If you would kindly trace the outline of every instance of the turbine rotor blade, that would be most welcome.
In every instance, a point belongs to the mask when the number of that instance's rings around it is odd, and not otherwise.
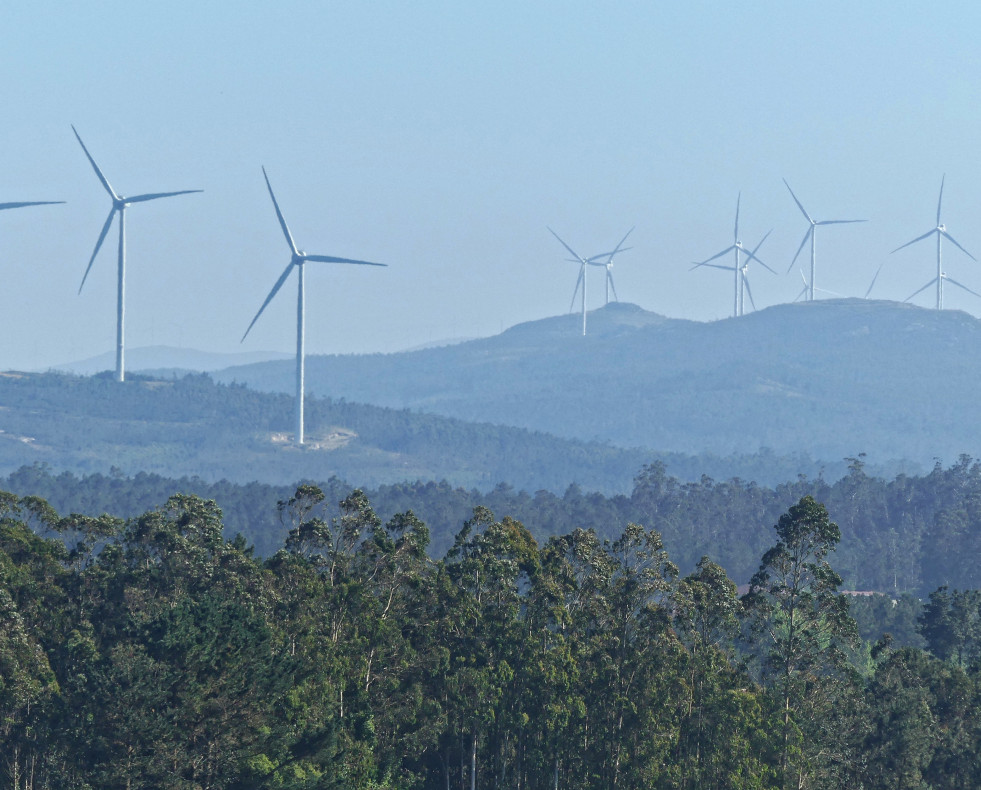
[[[917,237],[903,245],[893,250],[890,254],[894,253],[919,241],[927,238],[934,233],[939,231],[935,228]]]
[[[348,264],[367,265],[381,267],[387,267],[387,264],[370,262],[361,260],[341,258],[339,257],[319,255],[308,255],[304,254],[299,257],[304,261],[309,261],[331,263]]]
[[[288,277],[294,265],[292,259],[275,284],[245,332],[240,342],[244,342],[244,340],[266,307],[272,300],[283,285]]]
[[[700,266],[708,264],[711,261],[719,258],[727,254],[733,250],[737,245],[731,245],[731,246],[703,261],[695,263],[692,268],[696,268]],[[725,268],[731,268],[730,266]]]
[[[867,300],[882,269],[884,265],[884,261],[878,268],[869,287],[866,292],[864,298]]]
[[[936,277],[931,280],[904,300],[904,302],[908,302],[917,295],[928,288],[933,285],[938,281]]]
[[[829,220],[821,221],[814,223],[817,225],[844,224],[857,223],[863,223],[869,221],[864,219],[860,219],[856,220]]]
[[[565,249],[577,259],[581,263],[585,261],[585,259],[577,253],[556,234],[551,228],[547,226],[547,228],[552,235],[562,244]]]
[[[574,309],[574,305],[579,289],[584,277],[584,266],[581,264],[579,273],[570,304],[570,308],[569,312],[571,313]]]
[[[727,271],[732,271],[733,267],[710,263],[705,262],[705,263],[696,264],[695,266],[691,267],[690,271],[703,266],[709,268],[715,268]]]
[[[944,279],[951,283],[972,294],[981,298],[981,294],[971,289],[959,282],[950,277],[945,275]]]
[[[756,253],[761,247],[768,237],[772,232],[772,229],[767,232],[753,250],[748,254],[755,260],[772,273],[777,274],[773,269],[761,261],[756,255]]]
[[[296,246],[289,230],[287,224],[274,195],[273,191],[264,167],[261,168],[278,218],[287,241],[294,255],[300,255]]]
[[[803,206],[790,187],[788,182],[784,178],[783,180],[795,202],[802,213],[805,217],[812,225],[815,224],[813,220],[806,211]]]
[[[961,245],[946,231],[942,231],[938,230],[941,235],[949,240],[963,252],[968,255],[974,261],[978,260]]]
[[[737,196],[737,202],[735,218],[734,229],[734,242],[738,242],[738,230],[739,216],[741,196],[741,191]]]
[[[752,307],[755,312],[757,309],[752,295],[748,277],[744,273],[742,277],[745,286],[747,295],[749,298]]]
[[[635,226],[628,231],[616,246],[612,253],[609,254],[611,258],[619,252],[626,250],[621,249],[623,244],[635,228]]]
[[[115,205],[111,210],[105,223],[101,231],[94,249],[87,266],[80,285],[78,293],[80,294],[99,250],[107,235],[117,210]]]
[[[82,141],[75,127],[72,125],[73,131],[77,139],[96,173],[100,181],[113,200],[117,201],[119,198],[98,166]]]
[[[0,203],[0,210],[12,209],[16,208],[43,205],[62,204],[66,201],[33,201],[31,202],[20,202]]]
[[[808,229],[797,250],[787,271],[787,274],[793,267],[800,254],[814,230],[814,225],[812,224]]]
[[[598,262],[601,258],[607,258],[612,259],[616,254],[634,249],[631,247],[626,247],[622,248],[618,248],[611,251],[598,254],[587,259],[587,262],[592,263]],[[600,265],[606,265],[605,261]]]
[[[943,191],[945,178],[945,173],[942,177],[942,179],[938,201],[937,214],[937,225],[939,226],[941,222],[941,208]]]
[[[128,204],[143,202],[179,195],[204,192],[198,188],[193,190],[185,190],[161,193],[152,193],[123,198],[121,199],[123,203]]]
[[[742,251],[748,258],[756,261],[769,270],[774,273],[772,269],[760,259],[752,251],[742,248]]]
[[[615,301],[619,301],[617,293],[615,287],[613,279],[612,273],[608,268],[607,273],[607,277],[609,284],[614,296]]]

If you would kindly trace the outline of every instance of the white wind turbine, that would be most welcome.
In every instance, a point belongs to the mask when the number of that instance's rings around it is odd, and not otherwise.
[[[586,264],[598,267],[602,267],[606,269],[606,288],[605,305],[609,304],[610,291],[613,291],[614,299],[618,301],[618,296],[616,293],[612,275],[613,260],[618,253],[627,251],[633,248],[621,246],[634,228],[631,228],[615,248],[611,251],[592,256],[586,260]],[[581,278],[577,283],[572,299],[571,305],[574,304]],[[582,263],[577,257],[573,259],[566,259],[576,263]],[[606,261],[601,260],[606,257]],[[570,312],[572,308],[570,305]]]
[[[739,305],[738,315],[744,315],[744,290],[754,311],[757,310],[751,291],[748,274],[749,265],[752,260],[748,258],[744,262],[740,270],[740,282]],[[754,256],[773,230],[767,232],[752,251]],[[727,269],[729,267],[718,267]]]
[[[941,220],[941,206],[945,175],[942,178],[938,201],[936,227],[904,244],[892,251],[894,253],[928,237],[933,234],[937,234],[937,274],[935,278],[927,283],[908,297],[905,301],[908,301],[921,292],[935,283],[937,287],[936,296],[936,309],[943,310],[943,284],[945,280],[977,296],[978,294],[962,284],[951,278],[942,271],[942,242],[943,238],[947,239],[973,260],[978,260],[955,240],[947,231]]]
[[[296,422],[295,441],[298,446],[304,444],[304,390],[305,346],[305,319],[304,264],[309,261],[317,262],[381,266],[388,266],[386,264],[322,255],[307,254],[297,248],[273,192],[267,175],[263,166],[263,173],[278,219],[291,252],[291,259],[249,325],[240,342],[244,342],[246,337],[266,307],[272,300],[288,278],[293,269],[297,268],[298,280],[297,313],[296,395]]]
[[[833,220],[815,221],[807,212],[785,179],[783,180],[790,193],[801,212],[810,225],[787,271],[791,270],[809,238],[810,240],[810,280],[805,279],[806,301],[813,301],[815,290],[822,290],[815,287],[816,265],[816,228],[819,226],[837,224],[849,224],[865,222],[868,220]]]
[[[578,293],[580,284],[582,285],[582,335],[586,336],[586,306],[587,266],[590,265],[590,259],[584,258],[577,253],[567,244],[548,226],[549,231],[558,240],[580,265],[579,273],[572,299],[572,304],[574,304],[576,295]]]
[[[119,218],[118,268],[117,281],[117,326],[116,375],[117,381],[124,381],[124,361],[125,279],[125,210],[130,204],[149,201],[178,195],[202,192],[202,190],[184,190],[173,192],[143,194],[129,197],[121,196],[115,192],[85,146],[73,125],[73,131],[101,183],[112,199],[112,208],[101,231],[79,288],[80,293],[97,254],[107,235],[113,220],[117,213]]]
[[[740,257],[741,253],[747,256],[747,260],[755,260],[774,274],[777,273],[756,256],[755,252],[745,249],[739,239],[738,227],[741,193],[737,198],[737,202],[734,229],[734,243],[720,252],[703,261],[693,264],[692,269],[706,266],[734,272],[734,317],[741,315],[741,303],[740,299],[742,266]],[[710,263],[730,252],[734,252],[734,266],[729,266]],[[764,237],[764,241],[769,234],[769,231]]]

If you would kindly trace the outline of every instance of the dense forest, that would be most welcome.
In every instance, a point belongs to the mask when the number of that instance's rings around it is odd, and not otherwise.
[[[668,475],[663,464],[651,463],[639,469],[630,494],[607,496],[571,485],[560,495],[541,490],[531,493],[502,484],[484,492],[432,481],[378,486],[364,490],[384,520],[410,509],[431,529],[430,554],[438,558],[450,549],[459,526],[480,506],[522,522],[539,544],[575,528],[591,529],[602,539],[616,540],[628,523],[639,523],[658,530],[682,573],[690,573],[704,554],[724,567],[737,584],[748,583],[771,539],[771,527],[788,507],[808,494],[826,505],[844,533],[835,564],[848,590],[884,592],[895,598],[907,593],[922,598],[941,585],[962,589],[981,589],[981,566],[974,560],[981,552],[981,465],[965,455],[948,468],[938,464],[926,475],[885,478],[869,474],[861,457],[848,459],[847,475],[835,481],[802,477],[771,488],[735,479],[720,482],[707,477],[691,483]],[[290,526],[277,516],[276,503],[290,496],[295,486],[209,482],[194,478],[172,479],[144,472],[130,477],[119,473],[78,476],[31,465],[0,479],[0,487],[21,496],[42,495],[61,513],[105,513],[129,519],[163,504],[175,490],[216,501],[223,511],[227,538],[240,533],[262,558],[281,549]],[[335,478],[316,482],[331,503],[346,498],[354,486]]]
[[[0,494],[0,771],[13,788],[577,788],[975,788],[981,768],[981,592],[938,588],[920,609],[913,626],[923,649],[884,635],[861,640],[835,565],[841,534],[822,503],[804,495],[774,521],[746,593],[740,597],[724,567],[704,557],[687,573],[680,572],[657,530],[629,522],[611,539],[574,527],[539,542],[519,521],[476,506],[441,558],[429,556],[429,528],[409,510],[383,521],[358,489],[331,508],[322,489],[305,483],[275,506],[287,530],[283,547],[263,560],[241,536],[228,540],[217,504],[185,493],[131,519],[58,513],[41,497]]]

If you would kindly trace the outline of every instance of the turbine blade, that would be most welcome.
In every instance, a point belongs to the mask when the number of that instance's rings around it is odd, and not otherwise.
[[[569,312],[571,313],[574,309],[574,305],[579,289],[581,283],[582,283],[584,275],[584,267],[585,266],[581,265],[575,288],[572,297],[570,304],[570,308]]]
[[[805,296],[808,292],[808,288],[806,284],[800,293],[795,297],[794,301],[795,303],[801,300],[801,298]]]
[[[78,293],[81,293],[83,287],[89,272],[91,269],[96,256],[109,230],[117,209],[113,207],[110,212],[106,221],[101,231],[93,252],[82,279]]]
[[[767,232],[753,250],[747,254],[750,256],[772,273],[777,274],[773,269],[761,261],[756,255],[756,253],[761,247],[768,237],[772,232],[772,229]]]
[[[787,274],[793,267],[800,254],[814,230],[814,225],[810,225],[797,250],[787,271]]]
[[[760,259],[751,251],[744,248],[743,247],[742,251],[748,258],[756,261],[769,270],[775,274],[771,268]]]
[[[240,342],[244,342],[244,340],[266,307],[275,296],[287,279],[294,265],[292,259],[275,284],[245,332]]]
[[[278,218],[287,241],[294,255],[299,255],[299,252],[294,242],[284,217],[276,200],[264,167],[261,168]]]
[[[621,247],[635,228],[635,226],[628,231],[616,246],[614,250],[610,254],[611,259],[618,253],[622,251],[626,251]]]
[[[571,254],[580,262],[584,262],[584,259],[563,241],[551,228],[547,226],[547,228],[552,235],[564,246],[567,251]]]
[[[749,298],[752,307],[755,312],[757,310],[751,291],[749,280],[747,276],[744,273],[742,276],[743,282],[745,286],[747,295]]]
[[[951,236],[948,232],[944,231],[938,231],[942,236],[946,238],[950,241],[973,260],[978,260],[970,253]]]
[[[317,255],[301,255],[302,260],[307,261],[348,264],[369,265],[373,266],[386,267],[388,264],[370,262],[361,260],[341,258],[340,257]]]
[[[615,301],[619,301],[617,293],[615,287],[613,279],[612,273],[608,268],[607,272],[607,276],[609,283],[611,289],[613,293]]]
[[[732,271],[733,267],[716,264],[705,262],[696,264],[690,268],[690,271],[703,266],[710,268],[715,268],[727,271]]]
[[[821,221],[814,223],[817,225],[844,224],[857,223],[863,223],[869,221],[864,219],[860,219],[856,220],[829,220]]]
[[[945,275],[945,279],[949,282],[972,294],[981,298],[981,294],[971,289],[959,282],[950,277]]]
[[[612,260],[613,257],[620,252],[630,251],[633,247],[625,247],[612,250],[612,251],[602,253],[592,256],[586,260],[587,262],[592,263],[596,262],[603,258],[608,258]],[[606,265],[607,262],[602,262],[601,265]]]
[[[0,210],[13,209],[17,208],[42,205],[61,204],[65,203],[65,201],[35,201],[31,202],[22,202],[0,203]]]
[[[937,225],[939,226],[941,222],[941,208],[943,191],[945,178],[945,174],[943,174],[942,179],[938,201],[937,216]]]
[[[788,182],[784,178],[783,180],[798,207],[807,220],[808,220],[813,226],[814,222],[806,211],[803,206],[790,187]]]
[[[114,200],[118,200],[118,197],[114,191],[106,178],[94,160],[82,141],[75,127],[72,125],[73,131],[77,139],[96,173],[100,181],[106,190]]]
[[[878,268],[869,287],[866,292],[864,296],[865,299],[869,299],[868,298],[884,265],[884,261]]]
[[[739,216],[741,196],[741,192],[737,194],[737,202],[735,218],[734,229],[734,242],[739,242],[738,234],[738,230]]]
[[[894,253],[919,241],[927,238],[934,233],[939,231],[935,228],[917,237],[903,245],[893,250],[890,254]]]
[[[706,265],[711,261],[719,258],[727,254],[733,250],[736,245],[731,245],[731,246],[703,261],[695,263],[692,268],[696,268],[699,266]],[[731,268],[730,266],[725,268]]]
[[[152,193],[129,197],[123,199],[126,204],[142,202],[179,195],[204,192],[196,188],[195,190],[184,190],[172,192],[158,193]]]
[[[931,280],[904,300],[905,303],[911,300],[911,299],[937,282],[937,278],[936,277]]]

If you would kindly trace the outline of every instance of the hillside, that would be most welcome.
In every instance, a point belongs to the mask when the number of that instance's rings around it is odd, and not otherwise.
[[[109,375],[91,377],[10,372],[0,374],[0,473],[8,473],[21,466],[39,463],[79,473],[108,472],[114,467],[127,473],[153,472],[174,477],[197,476],[205,480],[289,484],[304,479],[326,480],[337,476],[362,487],[411,480],[447,480],[456,485],[488,489],[502,482],[528,489],[564,490],[571,482],[609,493],[629,491],[635,473],[652,458],[648,452],[562,439],[529,430],[465,423],[460,420],[316,398],[307,399],[308,444],[298,449],[288,442],[294,400],[290,397],[217,384],[204,374],[163,380],[133,375],[121,385]]]
[[[744,317],[708,323],[669,319],[628,304],[612,304],[589,315],[589,336],[578,334],[579,319],[571,314],[518,325],[497,336],[440,348],[395,354],[311,357],[307,364],[308,389],[321,395],[472,420],[508,424],[571,438],[690,454],[746,454],[768,447],[778,454],[804,452],[815,458],[837,459],[864,451],[877,460],[908,458],[923,464],[981,450],[981,424],[974,419],[981,374],[981,321],[959,311],[935,311],[893,302],[846,299],[779,305]],[[290,391],[293,362],[281,361],[234,367],[214,374],[218,381],[238,382],[267,391]]]

